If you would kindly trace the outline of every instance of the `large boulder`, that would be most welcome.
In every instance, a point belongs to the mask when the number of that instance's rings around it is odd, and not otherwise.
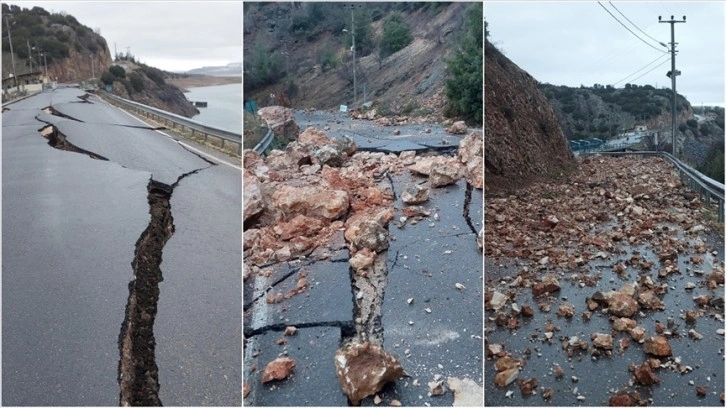
[[[363,399],[380,391],[387,383],[395,381],[404,376],[404,370],[396,356],[387,352],[380,346],[367,343],[355,343],[338,350],[335,355],[334,360],[337,377],[342,390],[347,396],[353,406],[358,406]]]
[[[457,155],[459,159],[465,166],[465,176],[468,182],[478,189],[483,189],[483,140],[482,135],[476,132],[472,132],[460,142]]]
[[[304,215],[330,221],[337,219],[347,212],[349,205],[349,197],[347,192],[340,190],[333,190],[327,189],[321,186],[313,186],[295,187],[288,185],[281,185],[274,192],[271,197],[271,202],[269,206],[279,210],[282,214],[284,219],[291,219],[299,215]]]
[[[287,142],[295,140],[300,132],[298,125],[294,122],[294,113],[292,109],[279,106],[268,106],[258,110],[258,114],[268,125],[278,139],[284,142]]]

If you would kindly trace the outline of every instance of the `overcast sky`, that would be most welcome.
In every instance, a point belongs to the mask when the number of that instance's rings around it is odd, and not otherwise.
[[[9,1],[8,4],[29,8],[38,6],[55,13],[64,11],[73,16],[82,24],[94,29],[99,28],[113,57],[115,42],[118,53],[126,53],[127,47],[138,60],[152,66],[171,71],[184,71],[205,66],[222,66],[232,62],[242,62],[242,2],[185,1],[133,2],[98,1]]]
[[[609,84],[621,88],[627,83],[671,88],[671,81],[665,74],[671,69],[670,54],[662,55],[666,49],[634,27],[606,1],[599,2],[635,33],[657,49],[651,48],[625,29],[595,1],[581,2],[485,2],[485,13],[491,41],[510,59],[540,82],[571,86]],[[634,2],[612,1],[615,7],[645,33],[670,47],[670,24],[657,22],[659,14],[665,20],[686,18],[686,23],[675,23],[676,53],[676,69],[683,73],[677,77],[676,90],[690,101],[694,107],[704,104],[724,104],[724,2]]]

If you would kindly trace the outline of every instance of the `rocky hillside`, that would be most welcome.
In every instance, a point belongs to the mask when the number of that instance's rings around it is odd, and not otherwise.
[[[542,84],[540,87],[548,99],[559,119],[567,139],[582,139],[593,137],[606,139],[626,129],[632,129],[636,125],[645,125],[650,129],[671,129],[671,106],[672,94],[669,89],[657,89],[650,85],[641,86],[628,84],[623,88],[617,88],[596,84],[592,87],[583,87],[577,88]],[[694,113],[690,104],[681,94],[677,96],[677,123],[683,123],[692,118]]]
[[[558,176],[574,165],[574,159],[556,116],[534,78],[517,66],[486,40],[485,45],[485,119],[484,123],[485,135],[485,177],[488,190],[503,187],[513,187],[541,176]]]
[[[32,66],[32,72],[44,71],[47,63],[48,76],[53,80],[61,82],[74,82],[92,78],[94,73],[98,77],[101,71],[109,67],[112,59],[105,39],[88,27],[81,24],[72,16],[65,14],[52,14],[40,7],[34,7],[30,9],[2,3],[3,22],[2,27],[2,73],[13,72],[7,28],[6,17],[11,29],[12,45],[15,56],[15,69],[18,75],[30,72]]]
[[[244,45],[245,99],[255,100],[259,106],[278,104],[300,108],[335,109],[342,104],[352,104],[354,99],[351,26],[351,13],[353,12],[356,29],[356,81],[359,105],[366,101],[375,102],[378,113],[440,118],[445,106],[446,59],[452,55],[457,40],[462,33],[466,13],[472,3],[355,3],[352,11],[343,3],[244,3]],[[397,44],[395,38],[387,42],[383,39],[386,24],[409,32],[409,38],[401,33],[403,48],[390,50],[386,45]],[[270,98],[271,93],[276,95],[275,101]]]
[[[153,67],[136,62],[133,58],[117,60],[101,77],[101,81],[105,84],[112,84],[112,92],[118,96],[190,118],[199,113],[198,109],[187,99],[180,88],[167,82],[170,74]]]

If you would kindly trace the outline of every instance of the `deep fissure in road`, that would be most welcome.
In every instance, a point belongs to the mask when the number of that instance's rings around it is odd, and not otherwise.
[[[39,130],[42,136],[48,140],[48,144],[56,149],[78,153],[86,155],[94,159],[108,161],[108,159],[102,156],[80,148],[67,141],[66,136],[62,133],[53,125],[48,125]]]
[[[470,208],[472,196],[473,185],[467,181],[466,184],[465,195],[465,199],[463,209],[463,215],[467,224],[473,233],[477,236],[478,232],[474,226],[470,216]]]
[[[129,296],[125,316],[119,337],[120,358],[118,372],[121,406],[160,406],[159,391],[158,368],[155,359],[155,341],[153,329],[159,296],[159,284],[163,279],[161,267],[163,247],[172,235],[174,231],[173,217],[171,213],[170,199],[174,187],[152,180],[147,185],[151,220],[137,242],[134,259],[132,263],[134,278],[129,284]]]

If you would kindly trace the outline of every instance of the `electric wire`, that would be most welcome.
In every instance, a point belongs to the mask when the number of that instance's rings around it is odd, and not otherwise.
[[[632,25],[642,33],[646,36],[665,48],[667,48],[667,47],[663,42],[659,41],[648,34],[641,29],[619,10],[613,3],[609,1],[608,3],[622,16]]]
[[[624,24],[614,15],[600,2],[598,0],[598,4],[611,16],[620,24],[627,30],[632,34],[639,39],[645,44],[654,49],[660,52],[666,53],[668,51],[664,51],[652,45],[644,40],[639,36],[631,30]]]
[[[669,62],[669,59],[666,59],[656,66],[637,77],[631,80],[631,82],[633,82],[649,73],[663,65],[668,62]]]
[[[657,62],[661,59],[668,56],[667,54],[663,54],[658,57],[654,60],[639,69],[625,77],[619,81],[614,83],[613,86],[616,86],[621,83],[626,81],[627,80],[631,77],[637,74],[648,67]],[[664,62],[668,62],[667,58]],[[661,65],[656,66],[657,67]]]

